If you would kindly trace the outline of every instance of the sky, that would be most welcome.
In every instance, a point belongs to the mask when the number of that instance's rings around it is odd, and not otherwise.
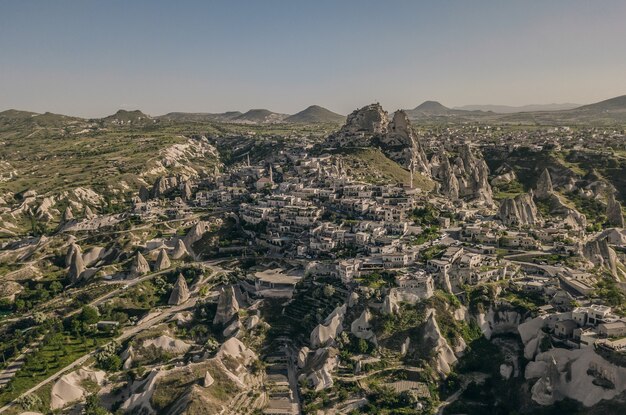
[[[173,111],[210,112],[264,108],[292,114],[314,103],[344,114],[372,102],[379,102],[388,110],[412,108],[426,100],[436,100],[449,107],[471,104],[525,105],[570,102],[584,104],[626,94],[626,0],[535,0],[517,1],[383,0],[234,0],[178,1],[0,0],[0,111],[11,108],[92,117],[106,116],[120,109],[139,109],[154,116]]]

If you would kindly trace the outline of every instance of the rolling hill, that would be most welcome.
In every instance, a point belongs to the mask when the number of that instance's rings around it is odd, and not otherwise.
[[[289,116],[286,114],[282,114],[273,112],[266,109],[252,109],[232,119],[233,122],[241,123],[260,124],[277,123],[282,122]]]
[[[341,123],[345,122],[346,117],[342,115],[333,112],[327,109],[317,105],[312,105],[307,108],[297,113],[286,118],[284,122],[295,123]]]

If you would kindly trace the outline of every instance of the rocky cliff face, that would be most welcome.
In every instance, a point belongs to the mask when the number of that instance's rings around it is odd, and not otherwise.
[[[520,194],[514,198],[504,199],[501,204],[499,211],[498,216],[503,223],[508,226],[535,226],[541,222],[537,207],[534,202],[531,194]]]
[[[618,271],[617,267],[618,259],[615,251],[609,246],[607,238],[598,238],[587,242],[581,247],[580,252],[582,256],[596,266],[609,270],[613,276],[618,277]]]
[[[430,175],[430,170],[426,156],[419,140],[405,112],[401,110],[395,112],[392,120],[389,124],[387,134],[382,136],[380,140],[382,148],[386,149],[386,152],[391,159],[396,161],[403,166],[411,168],[422,173]]]
[[[607,205],[607,209],[606,213],[608,222],[613,226],[622,228],[625,227],[625,223],[621,205],[615,198],[614,194],[611,191],[608,196]]]
[[[372,104],[355,111],[348,116],[346,123],[339,131],[328,138],[328,144],[337,147],[369,147],[373,146],[380,147],[384,154],[404,167],[429,175],[430,171],[427,158],[416,134],[405,112],[401,110],[395,112],[390,122],[388,114],[379,104]]]
[[[612,364],[597,354],[592,347],[587,348],[570,350],[560,348],[556,348],[541,354],[527,365],[525,375],[526,379],[538,379],[531,389],[533,400],[541,405],[550,405],[557,401],[567,398],[577,400],[587,407],[594,405],[602,400],[612,400],[626,390],[626,369]]]
[[[431,160],[431,164],[433,175],[440,180],[440,192],[451,199],[460,199],[482,203],[487,206],[493,206],[493,192],[488,180],[489,173],[489,169],[482,156],[476,156],[469,145],[463,145],[459,150],[458,155],[451,163],[447,155],[443,150]]]

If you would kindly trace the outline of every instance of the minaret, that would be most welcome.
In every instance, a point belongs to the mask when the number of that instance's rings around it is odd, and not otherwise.
[[[273,171],[272,166],[270,163],[269,170],[269,178],[272,183],[273,183]]]
[[[247,167],[250,167],[250,160],[249,153],[247,153]]]
[[[409,167],[410,169],[410,188],[413,189],[414,185],[414,162],[412,159]]]

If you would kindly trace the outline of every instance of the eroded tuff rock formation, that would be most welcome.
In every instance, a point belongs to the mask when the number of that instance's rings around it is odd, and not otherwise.
[[[80,249],[77,245],[73,252],[70,262],[69,272],[68,277],[72,283],[76,282],[80,279],[86,268],[84,264]]]
[[[347,307],[345,304],[342,306],[338,307],[327,317],[323,323],[315,327],[310,336],[310,344],[312,348],[316,348],[326,346],[333,342],[343,330],[343,322]]]
[[[396,111],[390,122],[388,114],[379,104],[370,104],[351,113],[348,117],[346,123],[339,131],[328,138],[328,144],[337,147],[368,147],[372,146],[379,147],[386,156],[395,161],[404,167],[429,175],[430,171],[427,158],[416,134],[405,112],[401,110]]]
[[[609,270],[614,277],[618,277],[618,260],[616,252],[609,245],[608,238],[597,238],[587,242],[579,249],[582,256],[594,265]]]
[[[441,332],[435,317],[435,310],[432,309],[428,311],[430,313],[424,328],[424,338],[429,346],[431,346],[432,353],[434,357],[434,368],[440,375],[444,376],[451,372],[451,366],[458,360],[454,353],[454,352]]]
[[[459,148],[459,155],[451,161],[445,151],[441,151],[431,159],[431,165],[433,176],[440,180],[440,192],[451,199],[462,199],[468,201],[474,201],[483,203],[488,206],[493,206],[493,192],[488,180],[489,173],[489,169],[482,156],[476,156],[469,145],[464,145]]]
[[[607,205],[607,209],[606,213],[609,224],[613,226],[622,228],[625,227],[625,223],[621,205],[615,198],[614,194],[611,191],[608,196]]]
[[[172,265],[165,249],[161,249],[158,256],[154,266],[154,270],[158,272],[168,268]]]
[[[377,339],[375,333],[373,332],[371,324],[372,316],[369,309],[365,309],[358,318],[353,321],[351,325],[351,333],[355,335],[358,338],[366,340],[372,342],[373,344],[377,344]]]
[[[527,193],[518,195],[514,198],[503,199],[499,211],[498,216],[503,223],[508,226],[533,226],[539,224],[541,220],[537,207],[534,202],[532,195]]]
[[[587,225],[587,220],[584,214],[581,213],[575,209],[568,206],[554,190],[552,183],[551,176],[548,170],[544,169],[536,186],[534,193],[535,198],[544,202],[549,206],[550,212],[553,215],[561,218],[562,223],[576,230],[584,230]]]
[[[137,252],[131,264],[130,271],[130,277],[132,278],[143,275],[147,274],[150,270],[148,263],[141,253]]]
[[[541,199],[548,198],[554,191],[552,182],[550,174],[548,170],[544,169],[536,185],[535,196]]]
[[[176,243],[176,245],[173,253],[172,256],[173,259],[178,260],[183,258],[189,255],[188,251],[182,239],[179,239]]]
[[[182,274],[179,274],[177,281],[174,286],[168,301],[168,305],[179,305],[183,303],[188,300],[190,295],[188,287],[185,279]]]
[[[218,304],[216,314],[213,321],[213,324],[219,324],[223,325],[229,322],[237,313],[239,309],[239,306],[233,286],[229,285],[223,289],[220,293],[218,300]]]

